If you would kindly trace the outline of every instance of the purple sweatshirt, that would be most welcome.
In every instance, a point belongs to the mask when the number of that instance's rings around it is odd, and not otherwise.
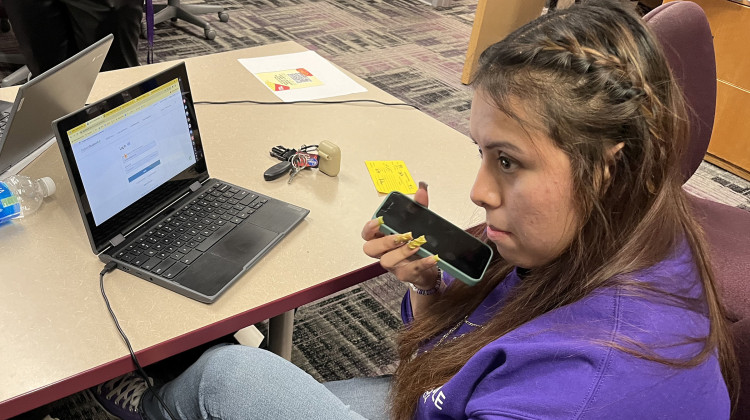
[[[552,311],[525,324],[487,345],[473,356],[455,376],[442,386],[424,394],[417,405],[416,419],[728,419],[730,407],[729,397],[716,357],[711,357],[699,366],[687,369],[671,368],[662,364],[646,361],[604,345],[593,343],[593,339],[611,339],[617,335],[634,339],[654,349],[662,356],[675,357],[695,355],[702,348],[701,344],[683,344],[685,336],[704,337],[710,325],[706,316],[670,305],[663,301],[629,295],[618,287],[603,289],[579,301]],[[696,298],[702,298],[702,287],[688,246],[684,243],[671,257],[652,267],[634,274],[636,280],[652,283],[666,291]],[[497,310],[496,306],[521,279],[515,270],[499,285],[452,335],[464,334],[485,323]],[[406,324],[412,320],[411,306],[407,294],[402,305],[402,317]]]

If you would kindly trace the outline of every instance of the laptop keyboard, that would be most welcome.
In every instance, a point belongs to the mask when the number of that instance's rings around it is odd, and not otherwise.
[[[10,114],[10,112],[6,111],[0,113],[0,136],[4,133],[6,125],[8,121]]]
[[[116,254],[114,258],[169,279],[174,278],[197,259],[221,238],[259,209],[267,200],[249,191],[225,184],[217,183],[152,228]]]

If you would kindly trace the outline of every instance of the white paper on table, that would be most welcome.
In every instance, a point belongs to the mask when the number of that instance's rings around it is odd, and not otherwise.
[[[262,57],[238,59],[238,61],[260,81],[276,94],[282,101],[287,102],[305,100],[313,100],[362,92],[366,92],[365,88],[350,78],[338,69],[331,63],[313,51]],[[264,73],[290,71],[302,68],[306,70],[320,82],[318,85],[293,88],[286,90],[276,91],[265,83],[259,75]]]

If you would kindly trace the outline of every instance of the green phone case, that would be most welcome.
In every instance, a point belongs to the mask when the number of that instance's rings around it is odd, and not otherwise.
[[[458,231],[471,238],[483,247],[486,247],[489,252],[487,260],[481,270],[481,275],[476,278],[472,277],[444,260],[440,259],[437,264],[437,266],[457,279],[470,286],[474,286],[482,279],[493,256],[493,252],[492,248],[464,230],[441,217],[431,210],[415,202],[415,203],[429,212],[436,218],[441,220],[451,225]],[[397,232],[386,224],[380,224],[380,231],[387,235],[392,234],[403,233],[405,232]],[[392,194],[398,194],[403,195],[402,193],[395,191],[389,194],[374,213],[373,218],[377,218],[379,213]],[[421,246],[416,254],[421,257],[426,257],[434,255],[433,253]],[[415,238],[426,233],[428,232],[413,232]],[[410,197],[403,196],[412,201]]]

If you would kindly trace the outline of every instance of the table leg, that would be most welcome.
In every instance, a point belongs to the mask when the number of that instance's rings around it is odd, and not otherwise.
[[[294,317],[294,310],[290,310],[272,318],[270,318],[268,326],[268,349],[272,352],[286,359],[291,361],[292,347],[292,340]]]

